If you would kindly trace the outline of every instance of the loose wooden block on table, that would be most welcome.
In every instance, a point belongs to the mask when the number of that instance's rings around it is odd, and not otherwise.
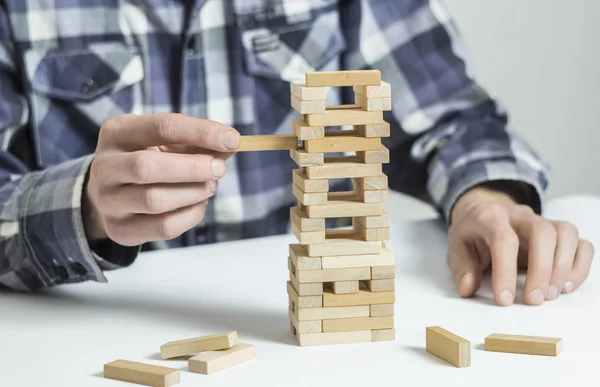
[[[359,267],[357,268],[348,268],[317,270],[310,270],[298,271],[297,276],[299,283],[329,282],[343,281],[364,280],[371,278],[371,269],[368,267]]]
[[[331,345],[348,344],[367,343],[372,342],[372,330],[365,330],[363,331],[341,332],[313,333],[305,334],[299,334],[296,336],[300,346],[310,346]]]
[[[380,70],[343,70],[341,71],[329,71],[307,72],[305,75],[305,85],[308,87],[335,87],[354,86],[377,85],[381,85],[382,81]]]
[[[332,289],[335,294],[344,294],[355,293],[359,291],[359,281],[335,281],[332,285]]]
[[[394,304],[377,304],[375,305],[371,305],[370,308],[370,316],[372,317],[387,316],[393,316],[394,314]]]
[[[324,112],[326,107],[325,100],[301,100],[295,96],[291,94],[291,106],[298,112],[302,114],[307,114],[320,113]]]
[[[353,128],[359,133],[363,136],[368,138],[375,137],[390,137],[391,133],[390,124],[387,122],[382,122],[378,123],[359,125],[354,125]]]
[[[324,319],[322,322],[322,326],[323,332],[343,332],[364,330],[371,329],[390,329],[394,328],[394,317],[361,317],[359,318],[335,319]]]
[[[314,308],[298,308],[296,318],[300,321],[309,321],[331,319],[344,319],[362,317],[369,317],[370,310],[368,305],[359,305],[357,306],[338,306]]]
[[[390,329],[372,330],[372,341],[375,342],[394,341],[395,339],[395,329]]]
[[[218,350],[230,348],[238,343],[237,331],[229,332],[215,335],[199,337],[169,342],[160,347],[162,359],[167,359],[182,356],[190,355],[205,351]]]
[[[336,256],[326,256],[320,257],[320,261],[322,269],[349,268],[360,267],[387,266],[394,265],[394,257],[392,251],[388,249],[382,249],[379,254],[367,254]]]
[[[371,268],[371,279],[390,279],[395,278],[395,266],[375,266]]]
[[[298,148],[298,138],[294,135],[280,134],[282,135],[249,135],[241,136],[241,143],[237,151],[237,152],[256,151],[290,150]]]
[[[325,100],[327,93],[327,87],[307,87],[305,82],[299,81],[291,81],[290,84],[290,93],[298,98],[298,99],[306,101],[313,100]]]
[[[325,158],[323,153],[309,153],[305,150],[301,149],[294,149],[290,151],[290,156],[298,166],[302,167],[313,166],[320,166],[324,165]]]
[[[323,307],[356,306],[364,305],[367,306],[377,304],[393,304],[395,301],[395,291],[383,292],[369,292],[371,291],[361,289],[358,293],[350,294],[336,294],[332,292],[328,292],[324,291],[323,296]]]
[[[149,386],[164,387],[170,387],[180,383],[180,370],[171,368],[119,359],[104,365],[104,378],[126,382]]]
[[[379,164],[368,164],[361,162],[357,156],[337,156],[333,157],[325,157],[323,166],[310,166],[306,167],[306,176],[310,179],[350,178],[354,178],[378,176],[382,175],[382,166]]]
[[[299,296],[291,281],[287,281],[287,292],[290,299],[296,304],[298,308],[317,308],[322,307],[322,295]]]
[[[367,85],[365,86],[361,85],[357,85],[353,86],[353,91],[364,97],[369,98],[391,98],[391,85],[385,81],[381,81],[380,85]]]
[[[299,118],[292,120],[292,129],[293,133],[297,136],[299,140],[308,140],[315,139],[324,138],[325,134],[324,127],[322,126],[310,126],[302,119]]]
[[[366,138],[357,134],[350,134],[344,135],[346,131],[335,131],[336,135],[330,135],[326,134],[325,138],[320,139],[306,140],[305,143],[305,148],[308,153],[326,153],[343,152],[366,151],[381,151],[381,138]]]
[[[329,192],[329,184],[328,179],[309,179],[308,176],[298,169],[294,169],[293,172],[293,184],[297,185],[302,191],[306,193],[321,192]]]
[[[188,368],[190,372],[204,374],[209,374],[226,369],[250,360],[255,359],[256,353],[254,346],[249,344],[239,343],[233,347],[225,350],[206,352],[193,357],[188,360]]]
[[[495,352],[549,356],[557,356],[563,351],[563,342],[561,338],[505,334],[494,333],[485,338],[485,350]]]
[[[431,326],[426,328],[426,351],[439,358],[457,367],[469,367],[471,364],[471,345],[469,341],[450,332],[438,326]]]

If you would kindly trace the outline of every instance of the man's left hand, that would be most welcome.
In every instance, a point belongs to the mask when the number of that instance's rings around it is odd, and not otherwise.
[[[577,228],[570,223],[545,219],[535,213],[530,207],[518,204],[507,194],[480,187],[470,190],[461,197],[453,209],[449,234],[448,263],[453,273],[461,297],[472,297],[479,289],[483,272],[491,266],[492,270],[491,278],[494,297],[497,304],[506,306],[514,303],[516,291],[518,269],[523,267],[527,269],[523,298],[527,304],[539,305],[546,301],[555,299],[562,293],[570,293],[578,289],[588,276],[594,255],[594,247],[588,240],[580,239]]]

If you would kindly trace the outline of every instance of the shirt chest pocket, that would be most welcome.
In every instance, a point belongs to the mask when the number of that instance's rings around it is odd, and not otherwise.
[[[94,151],[100,126],[107,118],[124,113],[137,113],[141,106],[142,97],[141,80],[145,77],[141,57],[136,50],[116,41],[91,45],[83,49],[30,50],[25,55],[25,66],[30,87],[28,93],[31,112],[31,123],[38,165],[44,167],[89,154]]]

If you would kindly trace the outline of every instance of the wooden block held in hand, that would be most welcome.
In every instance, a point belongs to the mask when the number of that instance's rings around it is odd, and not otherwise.
[[[117,360],[104,365],[104,378],[126,382],[149,386],[164,387],[170,387],[180,383],[180,370],[172,368],[165,367],[142,363],[125,360]]]
[[[439,358],[457,367],[469,367],[471,364],[471,345],[469,341],[450,332],[438,326],[431,326],[426,328],[426,351]]]
[[[249,344],[239,343],[233,347],[225,350],[205,352],[193,357],[188,360],[188,368],[190,372],[204,374],[210,374],[242,363],[256,358],[256,354],[254,346]]]
[[[377,86],[381,85],[381,72],[378,70],[343,70],[339,71],[327,71],[307,72],[305,75],[305,85],[308,87],[332,87],[357,86],[364,86],[373,85]]]
[[[485,350],[495,352],[549,356],[557,356],[563,351],[563,342],[561,338],[557,338],[537,336],[532,336],[505,334],[494,333],[485,338]]]
[[[190,355],[205,351],[218,350],[230,348],[238,343],[237,331],[232,331],[226,333],[208,336],[199,337],[175,341],[164,344],[160,347],[162,359],[167,359],[182,356]]]
[[[294,135],[281,134],[277,135],[247,135],[241,136],[241,143],[237,151],[238,152],[253,151],[264,151],[287,150],[297,149],[298,145],[298,138]]]

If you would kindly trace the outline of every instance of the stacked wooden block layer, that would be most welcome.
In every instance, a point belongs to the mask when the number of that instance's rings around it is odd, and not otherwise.
[[[391,109],[391,86],[382,81],[380,71],[307,72],[305,82],[291,84],[291,104],[303,117],[293,121],[293,130],[301,145],[289,152],[299,168],[293,171],[294,193],[298,205],[290,209],[292,229],[299,242],[290,246],[288,259],[290,279],[287,285],[291,329],[300,346],[389,341],[394,340],[395,267],[393,255],[384,242],[390,238],[390,220],[382,205],[388,195],[388,182],[381,165],[389,162],[389,153],[381,139],[390,135],[390,126],[383,118],[383,111]],[[355,105],[326,106],[326,95],[328,87],[354,87]],[[353,182],[353,192],[329,192],[329,179],[351,178]],[[326,221],[330,218],[352,218],[352,229],[326,230]],[[353,130],[325,130],[332,126],[352,126]],[[331,156],[330,153],[341,153],[345,156]]]

